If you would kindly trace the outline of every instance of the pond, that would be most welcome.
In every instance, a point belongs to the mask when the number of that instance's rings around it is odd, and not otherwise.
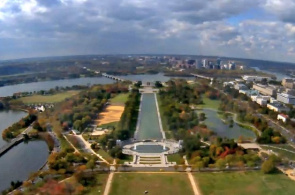
[[[226,122],[222,121],[218,115],[217,111],[212,110],[208,109],[202,109],[204,110],[199,112],[205,112],[206,117],[205,121],[204,121],[208,128],[214,132],[219,136],[222,137],[226,137],[232,139],[237,139],[241,136],[244,138],[252,138],[250,139],[256,138],[256,136],[254,132],[248,129],[244,128],[240,126],[234,122],[232,127],[229,126],[231,125],[224,123]]]
[[[168,146],[167,148],[166,146],[164,149],[162,145],[140,145],[136,146],[136,148],[135,150],[133,146],[131,149],[133,151],[135,151],[139,153],[161,153],[169,150]]]
[[[156,104],[155,94],[151,93],[144,93],[143,95],[142,93],[141,112],[140,110],[138,121],[139,119],[139,129],[138,134],[136,139],[141,140],[154,139],[158,139],[158,140],[162,139],[162,134],[160,128]]]

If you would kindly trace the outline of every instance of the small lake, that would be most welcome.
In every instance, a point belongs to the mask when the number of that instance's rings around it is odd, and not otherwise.
[[[10,182],[19,180],[22,181],[26,180],[30,175],[31,173],[36,171],[44,165],[47,160],[49,153],[47,144],[43,141],[31,141],[27,143],[23,142],[14,147],[2,156],[0,158],[0,192],[10,187]]]
[[[2,110],[4,111],[0,111],[0,149],[3,146],[7,143],[6,141],[2,139],[2,132],[7,128],[13,124],[17,122],[22,118],[28,115],[27,114],[27,113],[22,111],[12,110]]]
[[[206,118],[205,123],[209,129],[216,133],[218,136],[222,137],[226,137],[232,139],[237,139],[241,136],[243,136],[245,138],[256,138],[256,136],[254,132],[240,126],[234,122],[233,127],[229,127],[229,124],[224,123],[219,117],[217,111],[207,109],[203,109],[203,110],[199,112],[205,112]]]
[[[84,77],[86,78],[67,79],[61,80],[45,81],[29,83],[20,84],[4,86],[5,87],[0,87],[0,97],[12,96],[14,93],[21,92],[31,92],[43,90],[47,90],[57,87],[55,86],[62,87],[70,87],[76,85],[82,85],[86,86],[89,85],[89,86],[97,84],[110,84],[115,82],[114,80],[104,77]],[[193,77],[168,77],[163,75],[165,74],[161,73],[157,73],[159,74],[151,74],[135,75],[117,76],[124,79],[127,79],[133,81],[137,81],[141,80],[143,82],[152,81],[150,82],[157,81],[165,82],[167,81],[171,78],[181,78],[189,80],[193,80],[195,78]]]

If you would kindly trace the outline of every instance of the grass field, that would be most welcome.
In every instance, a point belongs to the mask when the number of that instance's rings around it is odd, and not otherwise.
[[[90,189],[90,191],[85,194],[89,195],[92,195],[103,194],[106,184],[107,178],[108,178],[108,174],[104,173],[99,173],[101,174],[96,174],[96,183],[94,187]]]
[[[198,107],[203,108],[210,108],[218,110],[216,109],[218,109],[221,102],[220,100],[212,100],[208,98],[203,96],[203,103],[205,104],[201,105],[198,105]]]
[[[162,127],[165,133],[167,139],[169,139],[173,138],[173,133],[170,131],[169,130],[167,120],[165,116],[164,118],[163,110],[161,104],[161,97],[160,99],[159,95],[157,95],[157,99],[159,107],[160,116],[162,121]]]
[[[104,159],[110,163],[113,163],[113,159],[114,160],[107,152],[102,149],[100,149],[96,152],[104,158]]]
[[[178,164],[184,164],[184,159],[179,155],[181,154],[175,153],[177,154],[173,154],[167,155],[167,157],[169,162],[176,162]]]
[[[129,195],[133,194],[135,195],[140,194],[144,194],[146,189],[150,194],[158,195],[168,195],[175,194],[192,195],[193,193],[191,186],[186,173],[115,173],[111,187],[110,195]]]
[[[26,97],[23,97],[18,100],[22,101],[24,104],[41,103],[55,103],[60,102],[66,99],[78,94],[80,92],[76,90],[71,90],[73,91],[68,91],[60,93],[59,93],[52,95],[34,95]]]
[[[98,126],[99,128],[103,128],[116,127],[118,123],[118,121],[115,121],[117,122],[113,122],[104,124]]]
[[[123,93],[118,95],[117,95],[109,101],[112,103],[115,104],[123,104],[123,106],[128,99],[129,93]]]
[[[203,194],[206,195],[208,194],[213,195],[226,195],[230,194],[249,195],[247,194],[256,195],[291,195],[295,194],[294,181],[290,180],[288,177],[283,174],[276,174],[270,175],[264,174],[259,171],[253,172],[242,172],[220,173],[195,173],[194,175]]]

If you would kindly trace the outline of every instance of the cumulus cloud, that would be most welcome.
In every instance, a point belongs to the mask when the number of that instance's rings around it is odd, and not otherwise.
[[[294,9],[295,5],[294,0],[251,0],[212,0],[208,1],[198,0],[169,1],[157,0],[54,0],[47,1],[40,0],[0,0],[0,59],[39,56],[83,54],[122,53],[169,53],[215,55],[222,55],[238,57],[258,58],[279,60],[283,58],[288,61],[294,60],[294,47],[295,29],[293,20],[295,14]],[[258,10],[265,15],[254,15],[250,13],[254,9]]]

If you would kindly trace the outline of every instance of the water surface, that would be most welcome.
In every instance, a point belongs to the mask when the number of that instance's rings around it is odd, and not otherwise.
[[[36,171],[42,167],[47,160],[49,154],[47,144],[43,141],[31,141],[27,143],[23,142],[14,147],[2,156],[0,158],[0,192],[10,187],[10,182],[19,180],[22,181],[26,180],[30,175],[31,173]]]
[[[220,119],[218,115],[217,111],[210,110],[206,109],[203,109],[202,113],[203,112],[205,113],[206,117],[205,123],[209,129],[216,133],[217,133],[218,136],[222,137],[226,137],[232,139],[237,139],[241,136],[245,138],[255,138],[256,136],[254,132],[240,126],[234,122],[233,125],[233,127],[229,127],[229,124],[227,124]]]
[[[141,107],[141,113],[139,113],[139,125],[138,138],[136,138],[140,140],[153,139],[162,139],[162,136],[161,132],[159,122],[156,105],[155,94],[151,93],[144,93],[142,98]]]
[[[13,124],[17,122],[22,118],[28,115],[27,114],[27,113],[22,111],[12,110],[2,110],[4,111],[0,111],[0,149],[3,146],[7,143],[6,141],[2,139],[2,132],[7,128]]]

